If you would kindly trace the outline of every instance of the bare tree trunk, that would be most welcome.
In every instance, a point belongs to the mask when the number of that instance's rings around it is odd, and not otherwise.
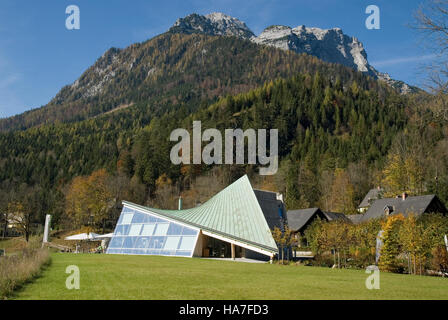
[[[30,232],[31,231],[30,228],[30,217],[28,214],[25,219],[25,232],[26,242],[29,242]]]
[[[6,238],[6,235],[8,223],[7,219],[5,217],[5,222],[3,228],[3,236],[2,234],[3,239]]]
[[[282,266],[284,263],[284,250],[283,246],[281,247],[282,253]]]
[[[414,261],[413,265],[414,263],[414,269],[413,267],[414,271],[413,269],[414,274],[416,274],[416,259],[415,254],[413,258],[414,258],[413,261],[414,259],[413,263]]]
[[[411,274],[411,256],[409,253],[408,258],[408,274]]]
[[[334,266],[335,264],[336,266],[336,250],[333,250]]]

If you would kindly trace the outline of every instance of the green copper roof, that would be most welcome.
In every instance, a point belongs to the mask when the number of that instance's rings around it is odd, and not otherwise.
[[[165,210],[149,208],[140,206],[126,202],[122,202],[137,207],[199,228],[211,232],[272,252],[278,252],[277,247],[260,206],[247,176],[246,175],[241,178],[217,194],[205,203],[198,207],[182,210]]]

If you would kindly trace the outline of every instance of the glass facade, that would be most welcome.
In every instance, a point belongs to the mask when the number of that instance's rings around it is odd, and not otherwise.
[[[146,212],[124,206],[116,227],[112,238],[107,249],[108,254],[158,255],[175,256],[192,257],[196,243],[198,234],[197,230],[169,221]]]

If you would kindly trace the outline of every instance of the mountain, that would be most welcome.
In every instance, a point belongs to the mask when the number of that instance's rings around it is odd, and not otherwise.
[[[229,81],[237,88],[239,79],[260,79],[256,72],[268,72],[260,78],[275,79],[262,83],[251,90],[247,86],[234,90],[240,94],[231,94],[229,88],[216,102],[193,99],[188,102],[171,100],[167,103],[142,102],[81,121],[66,123],[48,123],[25,130],[0,133],[0,194],[2,181],[13,181],[44,185],[49,189],[62,187],[79,175],[89,175],[94,171],[105,167],[111,174],[121,170],[131,178],[146,185],[147,189],[154,193],[159,177],[166,175],[174,182],[187,181],[209,169],[205,166],[176,166],[170,162],[170,150],[174,144],[168,139],[175,128],[191,129],[193,120],[201,120],[204,128],[216,128],[222,132],[227,128],[258,129],[277,128],[279,135],[279,164],[289,158],[296,163],[306,163],[310,166],[303,172],[319,172],[361,161],[371,164],[382,160],[387,153],[394,137],[403,129],[407,122],[405,109],[407,98],[384,84],[342,65],[326,63],[314,57],[257,45],[237,38],[219,38],[202,35],[172,35],[167,37],[176,48],[175,37],[182,38],[191,46],[190,41],[217,46],[203,65],[209,67],[219,58],[226,60],[231,58],[222,55],[223,48],[230,48],[249,59],[227,64],[228,80],[233,75],[235,80]],[[256,172],[256,167],[236,166],[231,170]],[[288,70],[301,70],[292,76],[276,66],[283,66]],[[309,184],[305,183],[297,189],[309,188],[313,197],[317,194]],[[241,78],[236,77],[242,66],[246,66]],[[308,182],[318,183],[319,179],[309,176]],[[230,166],[217,166],[224,170]],[[194,69],[188,69],[191,75]],[[166,59],[166,54],[159,58]],[[182,62],[188,64],[188,59]]]
[[[145,116],[159,116],[176,108],[182,107],[188,112],[194,112],[201,103],[208,103],[228,94],[242,93],[275,79],[289,77],[299,73],[331,72],[335,78],[355,80],[364,87],[378,86],[377,81],[370,81],[360,73],[339,64],[328,65],[309,55],[299,55],[291,51],[280,50],[274,47],[262,46],[241,37],[213,36],[200,33],[167,32],[143,43],[134,44],[124,49],[112,48],[106,52],[72,84],[61,89],[47,105],[10,118],[0,119],[0,131],[23,130],[33,127],[60,122],[64,123],[81,121],[105,114],[135,107],[145,108]],[[216,25],[223,26],[224,22]]]
[[[0,131],[21,130],[36,126],[58,122],[76,122],[119,110],[129,108],[134,105],[143,104],[147,107],[147,112],[156,115],[163,114],[180,103],[187,104],[190,112],[195,110],[200,103],[212,101],[223,95],[241,93],[278,77],[286,77],[305,72],[316,72],[316,62],[300,55],[305,54],[316,57],[326,62],[348,67],[372,78],[382,80],[402,93],[413,91],[411,87],[391,79],[388,75],[377,72],[367,61],[367,55],[362,44],[355,38],[347,36],[339,29],[326,30],[301,26],[293,29],[283,26],[274,26],[266,29],[257,37],[242,21],[221,13],[212,13],[204,16],[195,14],[179,19],[169,31],[145,42],[134,44],[124,49],[112,48],[106,52],[72,84],[64,87],[47,105],[7,119],[0,119]],[[336,66],[334,77],[343,77],[346,72]],[[352,76],[359,82],[367,81],[358,75]]]
[[[412,108],[413,96],[403,95],[372,75],[363,46],[338,30],[323,31],[303,28],[295,33],[286,28],[276,28],[257,37],[248,31],[242,22],[223,15],[214,14],[207,17],[196,16],[182,19],[170,31],[143,42],[122,49],[112,48],[106,52],[72,84],[65,87],[45,106],[11,118],[0,120],[0,195],[5,194],[23,183],[42,186],[54,206],[62,211],[65,205],[63,192],[75,177],[91,175],[95,170],[104,169],[116,179],[110,183],[133,194],[125,197],[139,203],[158,197],[163,200],[171,191],[165,183],[171,185],[173,195],[189,188],[196,178],[216,169],[229,179],[244,173],[257,174],[257,165],[195,165],[175,166],[170,161],[170,151],[174,144],[169,138],[175,128],[191,129],[194,120],[201,120],[204,128],[216,128],[222,132],[229,128],[278,129],[279,174],[273,177],[292,208],[318,206],[332,184],[332,179],[342,168],[351,174],[357,196],[362,197],[394,151],[390,146],[405,133],[414,114]],[[426,158],[445,165],[444,144],[437,144],[444,128],[432,123],[426,126],[432,135],[419,134],[423,139],[417,145],[433,149],[423,153]],[[308,37],[310,51],[306,52],[284,48],[267,43],[277,38],[277,29],[292,37]],[[338,63],[330,63],[308,53],[324,44],[324,38],[332,49],[321,53],[321,57],[338,57]],[[448,192],[448,180],[440,178],[439,187],[443,184]],[[433,181],[434,173],[427,169],[426,176]],[[295,47],[308,50],[297,41]],[[44,212],[55,215],[52,209]],[[442,164],[437,174],[442,175]],[[338,50],[337,43],[344,44]],[[364,66],[366,71],[357,71]],[[286,42],[274,41],[279,45]]]
[[[326,29],[311,27],[300,26],[293,28],[286,26],[276,25],[266,28],[258,37],[241,21],[221,13],[213,13],[205,16],[194,14],[178,20],[170,30],[171,32],[194,33],[202,33],[210,35],[223,35],[240,37],[244,39],[249,39],[255,43],[265,45],[271,46],[285,50],[291,50],[297,53],[304,53],[315,56],[324,61],[328,62],[341,64],[367,74],[372,77],[383,81],[403,94],[416,92],[420,89],[408,85],[401,81],[392,79],[387,73],[381,73],[368,63],[367,54],[362,43],[357,38],[346,35],[340,28]]]
[[[416,92],[420,89],[408,85],[401,81],[392,79],[387,73],[383,73],[378,71],[368,63],[367,54],[362,43],[355,37],[346,36],[340,28],[327,29],[313,28],[309,28],[302,25],[295,28],[284,26],[272,26],[267,28],[257,37],[250,39],[258,44],[263,44],[287,50],[291,50],[300,53],[305,53],[315,56],[324,61],[342,64],[369,75],[375,78],[383,81],[403,94]]]
[[[170,30],[170,32],[178,32],[190,34],[193,33],[200,33],[217,36],[236,36],[245,39],[249,39],[255,36],[253,32],[247,27],[245,23],[237,19],[221,13],[212,13],[204,16],[196,14],[192,14],[184,18],[179,18]]]
[[[315,56],[324,61],[343,64],[356,70],[371,75],[375,75],[374,71],[367,61],[367,55],[361,42],[356,38],[345,35],[340,28],[335,28],[327,30],[316,28],[308,28],[303,25],[295,28],[291,28],[286,26],[272,26],[267,28],[257,37],[252,40],[256,43],[268,45],[287,50],[292,50],[298,53],[305,53]]]
[[[173,106],[188,104],[192,112],[203,100],[210,101],[222,95],[241,93],[278,77],[286,77],[305,69],[305,62],[313,60],[273,49],[267,50],[249,41],[232,37],[216,37],[200,34],[191,34],[165,33],[146,42],[132,45],[124,49],[112,48],[106,52],[72,84],[61,89],[47,105],[10,118],[0,120],[0,131],[21,130],[36,126],[58,122],[76,122],[141,103],[147,105],[147,112],[155,115],[166,112]],[[274,55],[278,58],[278,63],[268,63]],[[288,70],[288,65],[295,68]]]

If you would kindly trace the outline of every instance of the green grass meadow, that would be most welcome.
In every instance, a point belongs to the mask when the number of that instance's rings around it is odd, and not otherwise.
[[[301,299],[448,299],[448,279],[444,278],[381,273],[380,290],[369,290],[364,286],[368,274],[361,270],[342,270],[314,267],[243,263],[239,262],[207,260],[203,259],[150,256],[100,255],[90,254],[52,254],[52,265],[46,269],[40,277],[17,292],[12,299],[87,299],[91,300],[106,299],[185,299],[190,300],[225,299],[271,299],[278,300]],[[68,290],[65,285],[68,276],[65,272],[68,265],[77,265],[80,270],[80,289]]]

